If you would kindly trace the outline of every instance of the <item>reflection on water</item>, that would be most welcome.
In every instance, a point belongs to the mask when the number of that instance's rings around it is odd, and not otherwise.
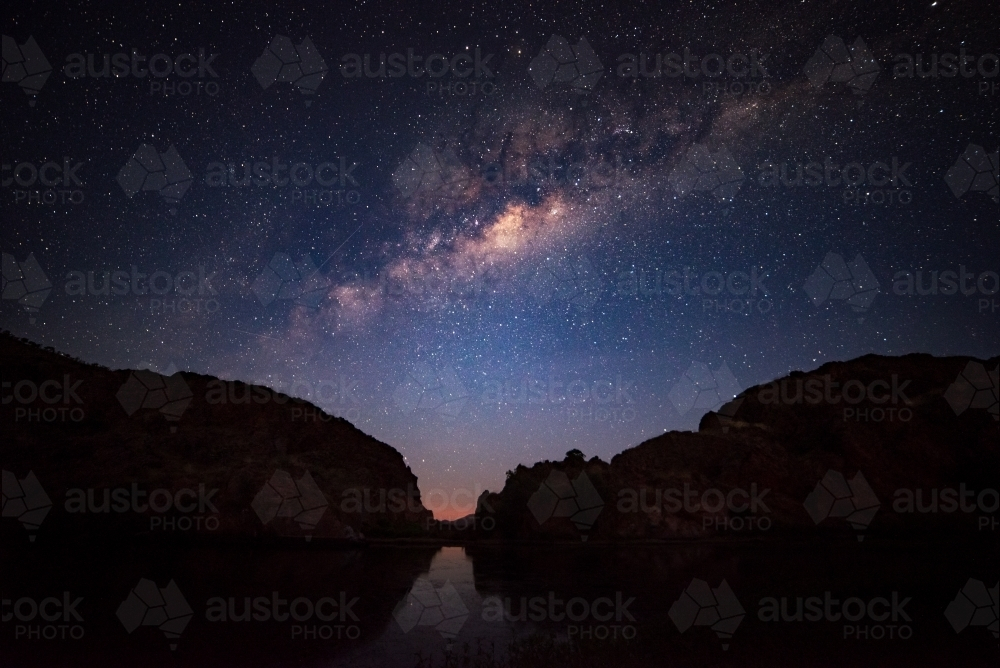
[[[600,665],[605,658],[619,665],[661,665],[660,657],[670,655],[682,665],[996,665],[997,646],[988,623],[997,603],[977,607],[963,627],[961,605],[944,615],[963,587],[974,595],[981,587],[966,584],[979,579],[996,594],[997,538],[984,536],[979,541],[930,537],[924,541],[770,541],[613,546],[592,544],[445,547],[379,546],[341,550],[301,544],[277,547],[188,547],[153,545],[0,545],[4,621],[0,625],[2,666],[314,666],[460,666],[470,654],[482,666],[500,666],[525,643],[552,638],[556,647],[600,660],[586,664],[548,654],[528,665]],[[176,637],[166,637],[156,618],[133,612],[132,625],[120,606],[144,579],[163,591],[173,581],[191,610],[191,619]],[[33,605],[17,600],[79,599],[81,638],[46,642],[46,621],[28,617]],[[821,620],[797,619],[798,600],[837,600]],[[873,601],[875,614],[845,623],[846,615]],[[900,613],[890,620],[880,618],[879,600]]]
[[[476,588],[473,564],[464,547],[442,547],[434,556],[426,572],[417,577],[410,589],[393,610],[392,618],[375,641],[341,658],[335,665],[353,666],[414,665],[422,658],[433,664],[443,659],[446,654],[460,650],[464,644],[493,649],[498,657],[512,637],[511,629],[503,625],[484,622],[481,615],[482,599]]]
[[[662,657],[671,656],[681,665],[845,666],[996,665],[997,645],[986,627],[957,635],[944,612],[968,578],[976,576],[996,582],[996,542],[931,538],[922,542],[795,542],[699,543],[621,546],[584,545],[443,547],[393,610],[393,617],[374,641],[345,654],[336,665],[463,665],[464,658],[490,656],[494,661],[470,665],[504,665],[511,642],[546,638],[604,658],[574,665],[600,665],[603,659],[619,665],[662,666]],[[830,613],[817,620],[795,619],[798,599],[830,600]],[[776,601],[778,621],[768,620],[768,601]],[[854,608],[865,602],[865,617],[858,619]],[[885,599],[887,618],[879,605]]]

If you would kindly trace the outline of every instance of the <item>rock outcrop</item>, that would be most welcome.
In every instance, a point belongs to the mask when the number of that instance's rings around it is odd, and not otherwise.
[[[123,537],[145,535],[170,539],[261,539],[276,535],[344,540],[421,535],[432,514],[421,505],[417,480],[399,452],[310,404],[266,388],[182,371],[166,377],[150,371],[113,370],[79,361],[4,333],[0,335],[0,368],[3,378],[1,463],[4,471],[4,534],[13,539],[18,518],[30,534]]]
[[[477,526],[488,516],[494,519],[496,530],[477,534],[483,539],[548,540],[604,540],[765,537],[788,532],[839,532],[865,534],[931,531],[994,531],[1000,481],[1000,423],[997,419],[998,358],[986,360],[913,354],[899,357],[865,356],[851,361],[828,363],[809,373],[796,372],[773,383],[750,388],[702,419],[698,432],[668,432],[618,454],[608,463],[571,451],[563,462],[542,462],[510,472],[503,491],[482,496]]]

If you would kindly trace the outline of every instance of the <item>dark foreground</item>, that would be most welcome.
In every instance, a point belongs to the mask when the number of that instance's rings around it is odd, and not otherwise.
[[[994,531],[971,537],[935,536],[920,540],[762,540],[727,544],[704,542],[616,547],[580,544],[509,547],[370,547],[339,550],[299,543],[283,548],[176,547],[159,544],[59,544],[7,542],[0,550],[3,608],[0,643],[4,666],[419,666],[600,666],[998,666],[996,591],[998,545]]]

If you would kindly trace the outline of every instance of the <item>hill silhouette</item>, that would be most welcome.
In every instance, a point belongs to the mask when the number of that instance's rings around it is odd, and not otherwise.
[[[899,357],[868,355],[850,361],[826,363],[810,373],[796,372],[769,384],[752,387],[702,418],[698,432],[669,432],[621,452],[608,463],[572,450],[563,461],[545,461],[511,471],[501,492],[482,494],[477,524],[492,516],[496,531],[481,537],[511,540],[606,540],[764,537],[783,532],[842,532],[865,533],[943,530],[977,530],[996,513],[1000,441],[997,395],[999,357],[985,360],[912,354]]]
[[[31,473],[55,508],[45,516],[38,534],[83,534],[94,536],[162,535],[172,539],[304,537],[340,540],[416,536],[432,514],[421,505],[417,479],[398,451],[309,403],[263,387],[183,371],[166,377],[151,371],[113,370],[71,358],[3,332],[0,336],[0,367],[4,383],[2,466],[6,496]],[[20,531],[13,523],[3,522],[4,533]]]
[[[427,539],[449,541],[610,541],[764,537],[790,532],[839,532],[861,536],[885,532],[976,529],[995,514],[1000,423],[997,418],[998,358],[869,355],[846,362],[834,362],[751,388],[703,417],[697,432],[669,432],[621,452],[607,462],[571,450],[563,461],[545,461],[511,471],[501,492],[482,494],[476,515],[459,522],[431,522],[432,513],[422,506],[416,478],[398,451],[309,403],[263,387],[186,372],[165,376],[147,370],[109,370],[1,333],[0,360],[4,384],[2,465],[4,474],[5,516],[22,520],[2,524],[5,536],[26,529],[30,535],[153,536],[170,540],[265,540],[288,537],[342,541],[369,539]],[[33,484],[43,489],[43,497],[29,498]]]

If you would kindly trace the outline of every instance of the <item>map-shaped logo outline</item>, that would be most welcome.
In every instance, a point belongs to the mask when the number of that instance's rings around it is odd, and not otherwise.
[[[454,641],[470,615],[468,608],[452,583],[448,579],[439,589],[425,576],[420,576],[414,582],[410,590],[393,611],[393,617],[404,634],[408,634],[418,626],[433,626],[446,641]]]
[[[0,268],[0,275],[2,279],[0,286],[0,294],[3,300],[14,300],[29,313],[35,313],[41,308],[51,291],[52,285],[32,252],[20,263],[15,256],[9,253],[2,253]]]
[[[0,38],[2,42],[2,83],[17,83],[28,97],[29,106],[35,106],[37,96],[44,86],[52,71],[52,67],[33,36],[29,36],[22,45],[18,45],[15,38],[4,34]]]
[[[527,502],[528,508],[539,525],[543,525],[552,518],[568,518],[581,533],[581,540],[586,542],[590,531],[604,507],[604,502],[584,470],[572,481],[566,473],[557,469],[552,469],[547,478],[531,496]]]
[[[163,374],[147,369],[138,369],[131,371],[129,376],[116,393],[116,398],[126,414],[130,417],[140,409],[157,409],[167,421],[178,422],[191,403],[193,396],[192,390],[174,364],[171,363]]]
[[[268,263],[251,285],[251,290],[265,308],[276,300],[287,300],[298,306],[314,309],[318,309],[322,301],[327,295],[332,284],[330,280],[320,273],[312,258],[309,254],[302,255],[297,263],[287,253],[276,252]]]
[[[857,37],[854,43],[848,47],[842,38],[835,35],[828,35],[804,66],[804,71],[811,84],[816,88],[820,88],[829,82],[846,84],[857,95],[863,94],[869,90],[878,76],[881,68],[861,37]]]
[[[981,362],[970,360],[945,392],[944,397],[957,416],[963,413],[970,408],[987,410],[992,416],[994,420],[1000,420],[1000,366],[989,372]]]
[[[421,361],[414,364],[403,380],[395,389],[392,396],[395,405],[407,415],[411,415],[417,412],[430,412],[447,421],[454,421],[462,412],[466,404],[472,399],[472,395],[466,388],[451,365],[446,365],[438,371],[427,362]]]
[[[1000,155],[1000,151],[996,151],[990,154],[980,145],[970,143],[945,175],[944,179],[956,198],[960,199],[969,192],[984,192],[996,202],[1000,202]]]
[[[845,301],[856,314],[866,314],[880,290],[880,283],[862,256],[858,253],[852,263],[847,263],[840,254],[828,252],[821,263],[807,279],[803,285],[803,289],[817,308],[827,300]]]
[[[583,93],[591,91],[604,73],[604,68],[599,58],[593,50],[585,36],[581,36],[579,42],[574,46],[561,36],[553,34],[529,65],[529,73],[536,86],[542,90],[552,84],[565,83],[570,85],[574,92]]]
[[[944,615],[957,634],[962,632],[970,626],[976,627],[985,626],[995,638],[1000,638],[1000,590],[1000,583],[996,584],[989,590],[982,580],[970,578],[946,608]]]
[[[674,407],[682,417],[695,408],[710,411],[726,407],[726,412],[719,414],[731,418],[740,405],[729,406],[742,389],[725,361],[713,372],[708,365],[698,361],[692,361],[688,369],[672,387],[668,393],[668,397]]]
[[[729,649],[729,641],[744,619],[746,611],[725,579],[715,588],[711,588],[708,582],[695,577],[671,606],[668,615],[682,634],[691,628],[697,626],[709,626],[723,642],[722,647],[724,651]]]
[[[555,301],[565,301],[581,312],[589,311],[596,303],[604,292],[605,282],[587,256],[583,255],[577,257],[547,258],[529,280],[529,290],[543,305]]]
[[[288,36],[277,34],[252,65],[251,72],[262,88],[266,90],[276,83],[287,83],[293,86],[303,95],[314,95],[318,90],[329,69],[325,61],[316,48],[311,39],[306,35],[298,45],[294,45]],[[310,105],[311,101],[307,99],[306,106]]]
[[[29,533],[29,542],[34,542],[36,537],[34,532],[38,530],[52,506],[52,502],[32,470],[24,478],[19,480],[14,472],[6,470],[1,470],[0,478],[0,517],[17,519]]]
[[[151,144],[142,143],[117,174],[116,181],[129,199],[133,198],[140,192],[155,191],[169,204],[175,205],[181,201],[193,183],[193,175],[181,157],[175,146],[171,144],[165,152],[161,153]],[[171,208],[171,213],[176,213],[176,209]]]
[[[195,613],[172,578],[165,588],[159,588],[153,580],[142,577],[118,608],[116,615],[129,635],[141,626],[155,626],[161,630],[169,641],[178,640]],[[170,650],[176,650],[177,642],[170,642]]]
[[[297,481],[289,472],[278,469],[262,487],[252,501],[251,506],[261,521],[265,526],[277,518],[286,518],[297,523],[302,531],[314,531],[329,506],[328,500],[307,469]]]
[[[668,177],[668,182],[680,198],[685,197],[692,192],[710,192],[718,202],[732,202],[739,191],[746,177],[742,170],[729,150],[723,145],[714,154],[707,144],[691,144],[684,157],[674,168]]]
[[[393,186],[406,199],[412,199],[418,196],[435,199],[451,200],[460,198],[469,187],[471,180],[470,171],[459,159],[453,149],[447,148],[441,151],[435,150],[423,142],[418,142],[392,173]]]
[[[862,473],[858,471],[854,477],[848,481],[841,472],[831,469],[826,473],[806,499],[803,506],[816,525],[831,517],[836,518],[844,518],[856,531],[861,532],[867,529],[882,504]],[[860,532],[856,538],[861,543],[864,539],[864,535]]]

